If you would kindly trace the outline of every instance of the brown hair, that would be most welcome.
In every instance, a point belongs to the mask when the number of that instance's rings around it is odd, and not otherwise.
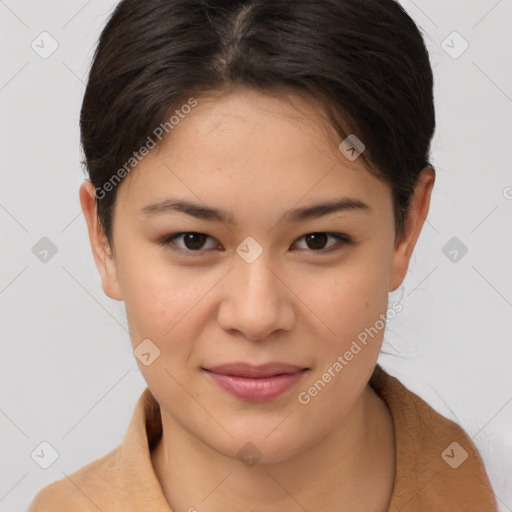
[[[393,195],[396,238],[402,234],[414,187],[422,169],[429,166],[430,145],[435,127],[432,72],[425,44],[417,26],[398,3],[393,0],[122,0],[117,6],[101,34],[91,67],[80,116],[81,139],[87,170],[96,191],[98,217],[112,246],[112,218],[117,188],[112,178],[120,181],[136,163],[134,157],[138,149],[144,146],[158,127],[167,123],[171,114],[203,92],[221,90],[233,86],[248,86],[264,92],[284,87],[303,93],[319,101],[342,142],[352,132],[364,143],[366,150],[360,155],[369,171],[389,183]]]

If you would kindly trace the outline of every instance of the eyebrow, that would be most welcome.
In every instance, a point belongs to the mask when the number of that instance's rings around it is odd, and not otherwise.
[[[192,202],[185,200],[171,199],[167,199],[144,206],[141,211],[144,215],[149,216],[178,212],[187,214],[198,219],[221,222],[232,225],[235,224],[234,218],[226,211],[201,204]],[[295,222],[318,218],[333,213],[349,211],[357,211],[370,212],[371,208],[367,204],[356,198],[341,198],[304,207],[296,208],[288,211],[282,218],[290,222]]]

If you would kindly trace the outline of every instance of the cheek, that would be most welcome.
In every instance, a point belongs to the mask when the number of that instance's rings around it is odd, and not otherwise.
[[[147,265],[132,255],[125,262],[123,284],[127,318],[129,326],[132,347],[137,355],[137,347],[148,338],[157,348],[158,357],[147,367],[140,358],[137,362],[140,372],[157,399],[164,404],[170,395],[177,400],[187,399],[180,384],[186,382],[191,377],[187,373],[198,340],[208,317],[204,308],[207,303],[204,299],[208,291],[219,278],[215,276],[198,276],[197,271],[193,276],[192,271],[166,264]]]
[[[351,268],[351,272],[340,271],[340,276],[324,288],[324,293],[317,293],[317,308],[323,320],[335,334],[327,330],[323,339],[315,339],[315,350],[318,358],[315,370],[299,391],[297,398],[299,410],[303,412],[301,428],[308,429],[320,438],[331,430],[341,419],[363,390],[371,376],[379,354],[386,325],[381,316],[386,313],[388,296],[385,274],[382,267],[363,268]],[[322,418],[322,425],[319,430],[318,417]]]
[[[369,248],[365,255],[357,260],[335,268],[324,274],[321,278],[308,276],[303,281],[298,295],[321,322],[326,336],[333,338],[338,348],[342,348],[367,327],[372,326],[387,309],[389,274],[389,262],[372,256]]]
[[[198,275],[197,270],[172,265],[159,250],[151,249],[147,250],[125,251],[119,261],[119,271],[128,321],[133,343],[145,338],[154,339],[156,343],[167,345],[177,339],[183,339],[183,328],[193,328],[194,324],[187,320],[215,281],[214,276]]]
[[[146,274],[135,276],[131,283],[129,295],[125,299],[128,322],[130,323],[131,332],[140,336],[153,338],[166,346],[185,339],[183,335],[194,336],[193,327],[200,324],[190,321],[201,312],[201,300],[211,286],[210,282],[197,282],[192,286],[180,273],[170,273],[167,277],[160,274],[153,274],[148,270]]]
[[[362,390],[369,379],[379,355],[386,324],[385,319],[388,303],[389,272],[391,268],[392,250],[383,244],[368,245],[356,260],[344,266],[340,266],[335,279],[316,292],[317,310],[322,312],[322,317],[335,333],[324,337],[323,351],[318,349],[320,355],[318,367],[302,390],[305,394],[301,403],[308,402],[306,406],[310,414],[308,418],[323,416],[326,430],[340,419],[340,417]]]

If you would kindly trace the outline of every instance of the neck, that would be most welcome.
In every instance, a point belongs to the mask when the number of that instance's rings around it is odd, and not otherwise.
[[[152,462],[166,498],[174,512],[189,511],[208,512],[265,510],[269,512],[294,509],[312,512],[329,509],[341,512],[363,509],[369,512],[387,512],[394,480],[395,456],[394,429],[391,415],[385,404],[368,384],[344,417],[321,441],[289,459],[280,463],[245,467],[239,460],[220,454],[184,430],[162,410],[163,436],[152,453]]]

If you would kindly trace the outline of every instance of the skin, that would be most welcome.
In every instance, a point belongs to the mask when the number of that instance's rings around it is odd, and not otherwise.
[[[396,240],[390,187],[367,172],[360,158],[350,162],[337,148],[340,141],[312,100],[297,94],[281,95],[236,89],[227,93],[198,96],[198,104],[173,130],[118,186],[113,225],[113,247],[109,246],[96,216],[94,188],[87,180],[80,188],[80,199],[104,292],[110,297],[125,302],[133,349],[147,337],[159,347],[161,354],[150,366],[138,365],[162,411],[163,437],[151,455],[156,474],[173,511],[324,510],[387,511],[393,484],[395,464],[395,443],[391,412],[367,383],[379,356],[384,328],[305,406],[298,401],[298,394],[309,389],[365,329],[373,325],[388,308],[388,293],[400,287],[429,208],[434,176],[429,169],[423,170],[415,190],[404,236]],[[217,386],[201,368],[235,361],[258,364],[276,360],[309,368],[297,385],[272,401],[254,403],[235,398]],[[140,212],[144,206],[166,198],[180,198],[228,211],[237,222],[232,225],[171,211],[148,216]],[[291,222],[284,217],[288,210],[342,197],[360,199],[369,209],[340,211],[314,219]],[[182,232],[204,233],[209,237],[187,246],[183,237],[174,240],[174,247],[190,251],[185,255],[157,243],[161,237]],[[235,250],[247,236],[253,237],[264,250],[254,262],[248,264]],[[262,453],[258,464],[248,468],[237,459],[237,451],[249,441]],[[344,233],[354,241],[347,245],[330,236],[317,245],[307,241],[304,235],[321,232]]]

